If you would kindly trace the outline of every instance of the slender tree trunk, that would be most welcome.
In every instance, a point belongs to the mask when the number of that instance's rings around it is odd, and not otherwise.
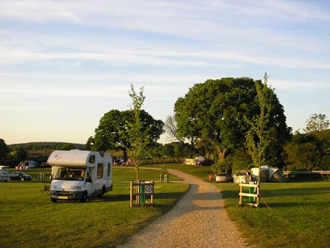
[[[193,159],[194,145],[192,142],[190,145],[190,150],[189,148],[190,152],[189,151],[190,155],[189,153],[191,159],[192,157]]]
[[[229,148],[221,149],[219,146],[217,149],[217,152],[219,156],[221,162],[223,162],[225,158],[226,153],[228,149]]]
[[[139,167],[137,164],[135,168],[136,168],[137,181],[139,181]]]
[[[126,162],[128,158],[127,151],[127,149],[125,148],[122,149],[123,153],[123,160]]]

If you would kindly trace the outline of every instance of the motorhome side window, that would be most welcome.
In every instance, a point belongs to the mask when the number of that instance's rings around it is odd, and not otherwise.
[[[91,164],[95,163],[95,155],[91,155],[89,158],[89,163],[93,163]]]
[[[111,165],[109,162],[108,164],[107,177],[110,177],[111,171]]]
[[[98,179],[103,178],[103,163],[98,163],[97,170],[97,177]]]

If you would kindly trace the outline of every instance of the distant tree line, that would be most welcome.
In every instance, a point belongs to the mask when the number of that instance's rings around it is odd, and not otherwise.
[[[286,163],[285,169],[290,170],[330,170],[330,136],[329,121],[324,114],[314,114],[306,121],[307,125],[304,133],[296,132],[292,137],[291,142],[287,143],[284,148],[285,163]]]
[[[37,160],[37,162],[44,162],[48,159],[49,151],[56,150],[63,150],[80,149],[84,149],[84,144],[77,144],[61,142],[33,142],[17,144],[7,145],[5,141],[0,138],[0,163],[3,164],[12,166],[16,165],[23,160],[29,159],[33,160]],[[39,155],[31,157],[34,152],[38,152]]]
[[[29,143],[24,143],[8,145],[9,148],[13,148],[14,147],[19,146],[27,150],[34,151],[38,151],[46,149],[53,150],[65,150],[65,148],[74,149],[84,149],[84,144],[71,143],[63,142],[27,142]]]

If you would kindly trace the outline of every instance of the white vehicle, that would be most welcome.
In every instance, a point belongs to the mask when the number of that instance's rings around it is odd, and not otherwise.
[[[228,182],[228,178],[226,173],[217,173],[216,176],[216,183],[223,183]]]
[[[9,173],[7,168],[10,166],[0,166],[0,181],[2,181],[7,182],[11,180],[9,176]]]
[[[111,154],[105,154],[98,152],[75,150],[71,150],[69,151],[53,151],[49,157],[47,162],[52,168],[51,177],[50,196],[52,202],[57,202],[57,200],[79,200],[84,203],[88,197],[95,196],[101,196],[107,192],[112,190],[113,183],[112,178],[113,159]]]

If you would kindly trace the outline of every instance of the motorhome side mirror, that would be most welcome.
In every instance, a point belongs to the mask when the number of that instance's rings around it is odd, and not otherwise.
[[[92,182],[91,178],[86,178],[86,182],[88,183],[92,183]]]

